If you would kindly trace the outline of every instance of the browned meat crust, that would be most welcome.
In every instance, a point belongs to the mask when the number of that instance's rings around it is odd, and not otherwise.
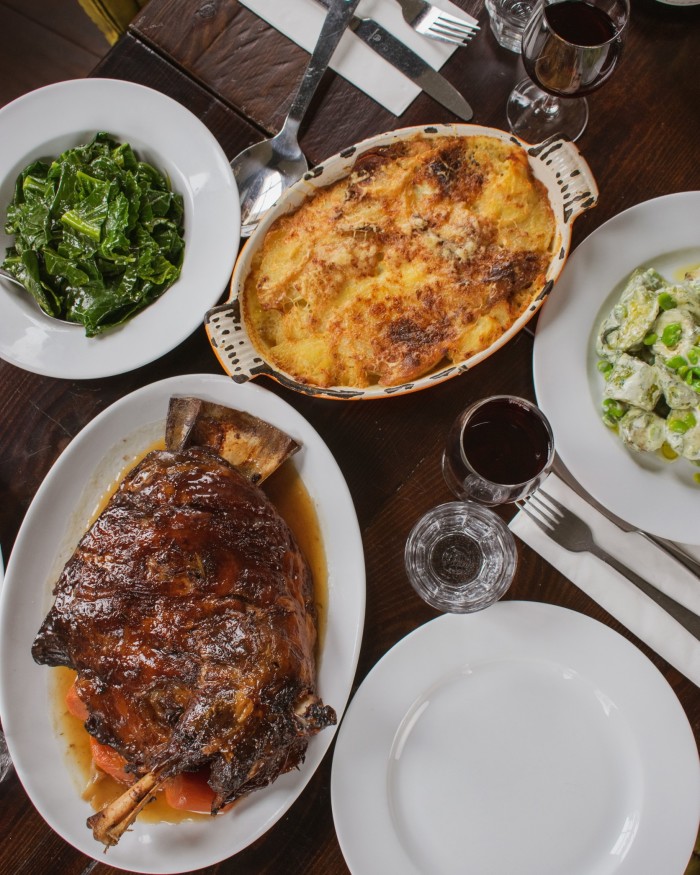
[[[311,573],[288,527],[263,492],[212,451],[194,447],[180,453],[153,451],[128,475],[69,560],[55,588],[55,601],[34,642],[32,654],[39,663],[70,666],[78,672],[77,691],[89,710],[88,731],[123,755],[137,777],[152,772],[161,778],[209,765],[211,785],[217,795],[213,810],[269,782],[303,762],[309,735],[336,721],[333,709],[319,702],[315,687],[315,611]]]

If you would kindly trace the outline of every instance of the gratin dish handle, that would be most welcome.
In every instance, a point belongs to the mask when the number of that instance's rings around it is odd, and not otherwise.
[[[209,310],[205,316],[204,325],[213,349],[224,369],[236,383],[243,383],[262,374],[273,375],[273,371],[260,356],[250,341],[242,323],[239,300],[236,298]]]
[[[340,387],[330,388],[319,388],[301,383],[269,365],[260,355],[250,340],[242,320],[238,298],[233,298],[227,302],[211,309],[205,315],[204,324],[211,346],[224,370],[237,383],[243,383],[262,375],[268,376],[287,388],[310,396],[346,400],[362,398],[365,394],[364,390]],[[411,387],[411,383],[385,390],[388,395]]]
[[[562,198],[563,217],[566,224],[571,225],[577,217],[597,203],[599,190],[589,165],[573,142],[560,136],[555,136],[527,149],[530,159],[541,166],[543,171],[554,183]]]

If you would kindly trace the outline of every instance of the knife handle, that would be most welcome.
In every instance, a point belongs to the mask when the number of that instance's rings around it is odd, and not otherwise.
[[[697,577],[700,577],[700,563],[672,542],[665,539],[660,539],[642,530],[634,530],[644,537],[658,548],[668,553],[678,562]]]
[[[699,641],[700,639],[700,617],[692,611],[670,597],[630,569],[621,562],[596,545],[592,545],[589,549],[591,553],[603,561],[626,578],[663,609]]]

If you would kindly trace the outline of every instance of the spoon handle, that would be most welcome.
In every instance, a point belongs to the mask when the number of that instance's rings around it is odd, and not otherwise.
[[[325,19],[319,37],[291,106],[283,127],[291,132],[296,132],[320,81],[342,36],[345,31],[360,0],[333,0]]]
[[[24,289],[23,283],[12,274],[3,268],[0,268],[0,278],[4,279]]]

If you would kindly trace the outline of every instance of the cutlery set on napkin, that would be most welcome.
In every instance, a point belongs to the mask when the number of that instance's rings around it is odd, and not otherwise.
[[[642,591],[631,581],[590,552],[573,552],[562,547],[527,514],[521,510],[509,525],[512,531],[663,658],[696,684],[700,686],[700,640],[672,617],[670,613]],[[544,490],[589,525],[597,545],[657,589],[679,603],[700,618],[700,579],[665,550],[637,532],[623,530],[553,473],[547,478]],[[700,560],[700,547],[683,545],[683,550],[690,558]]]
[[[400,116],[423,90],[466,122],[472,118],[472,111],[466,100],[438,71],[458,47],[479,29],[477,21],[448,0],[437,0],[430,6],[425,3],[425,12],[437,8],[465,23],[464,39],[453,41],[449,29],[428,31],[418,23],[427,16],[417,17],[411,25],[404,17],[401,5],[395,0],[362,0],[330,63],[331,68],[396,116]],[[321,29],[329,0],[288,0],[283,4],[273,0],[241,0],[241,3],[307,51],[311,52]],[[403,0],[407,9],[417,6],[416,0]]]

